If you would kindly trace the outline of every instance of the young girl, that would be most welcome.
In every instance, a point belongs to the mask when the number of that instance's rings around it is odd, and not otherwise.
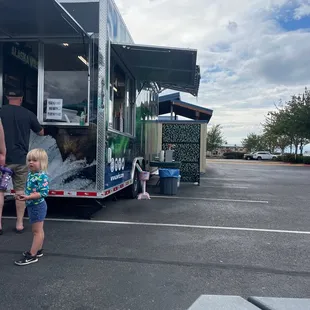
[[[43,226],[47,211],[47,205],[44,198],[48,195],[49,188],[48,177],[47,178],[48,158],[47,153],[42,149],[32,149],[27,155],[27,164],[29,168],[29,171],[24,195],[18,195],[16,199],[26,202],[27,209],[30,223],[32,224],[33,240],[31,250],[23,253],[23,258],[15,262],[15,264],[21,266],[31,264],[37,262],[39,257],[43,257],[43,249],[44,233]]]

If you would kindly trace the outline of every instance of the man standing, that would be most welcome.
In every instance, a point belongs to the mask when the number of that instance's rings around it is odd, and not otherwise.
[[[3,106],[0,112],[0,117],[2,121],[5,136],[6,152],[6,161],[7,167],[13,171],[12,182],[13,180],[13,187],[17,195],[21,195],[24,194],[24,189],[28,171],[26,163],[26,156],[29,150],[30,130],[39,135],[44,136],[44,131],[39,123],[35,114],[21,106],[23,99],[23,93],[18,90],[10,90],[5,94],[9,102],[8,105]],[[22,233],[24,229],[23,220],[25,209],[25,202],[23,201],[16,200],[16,212],[17,216],[16,227],[15,229],[17,233]],[[2,214],[4,202],[4,192],[0,190],[0,236],[3,232],[2,227]]]

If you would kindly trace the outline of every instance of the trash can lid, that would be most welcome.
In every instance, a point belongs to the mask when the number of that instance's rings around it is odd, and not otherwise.
[[[164,168],[160,168],[159,171],[159,176],[162,178],[169,178],[167,177],[179,178],[180,172],[180,170],[178,169],[172,169]]]

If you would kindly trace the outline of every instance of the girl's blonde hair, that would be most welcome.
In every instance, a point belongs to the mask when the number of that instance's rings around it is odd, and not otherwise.
[[[46,172],[47,172],[48,166],[48,156],[45,150],[43,149],[34,149],[30,151],[29,151],[26,158],[27,162],[32,159],[32,160],[36,160],[40,162],[40,165],[41,171]]]

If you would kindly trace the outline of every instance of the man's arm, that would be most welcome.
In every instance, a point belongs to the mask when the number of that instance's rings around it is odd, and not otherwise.
[[[0,165],[3,166],[5,165],[6,153],[5,137],[4,132],[3,126],[0,118]]]
[[[31,130],[38,135],[43,136],[44,134],[44,130],[42,126],[40,124],[37,118],[34,113],[30,112],[31,118]]]

